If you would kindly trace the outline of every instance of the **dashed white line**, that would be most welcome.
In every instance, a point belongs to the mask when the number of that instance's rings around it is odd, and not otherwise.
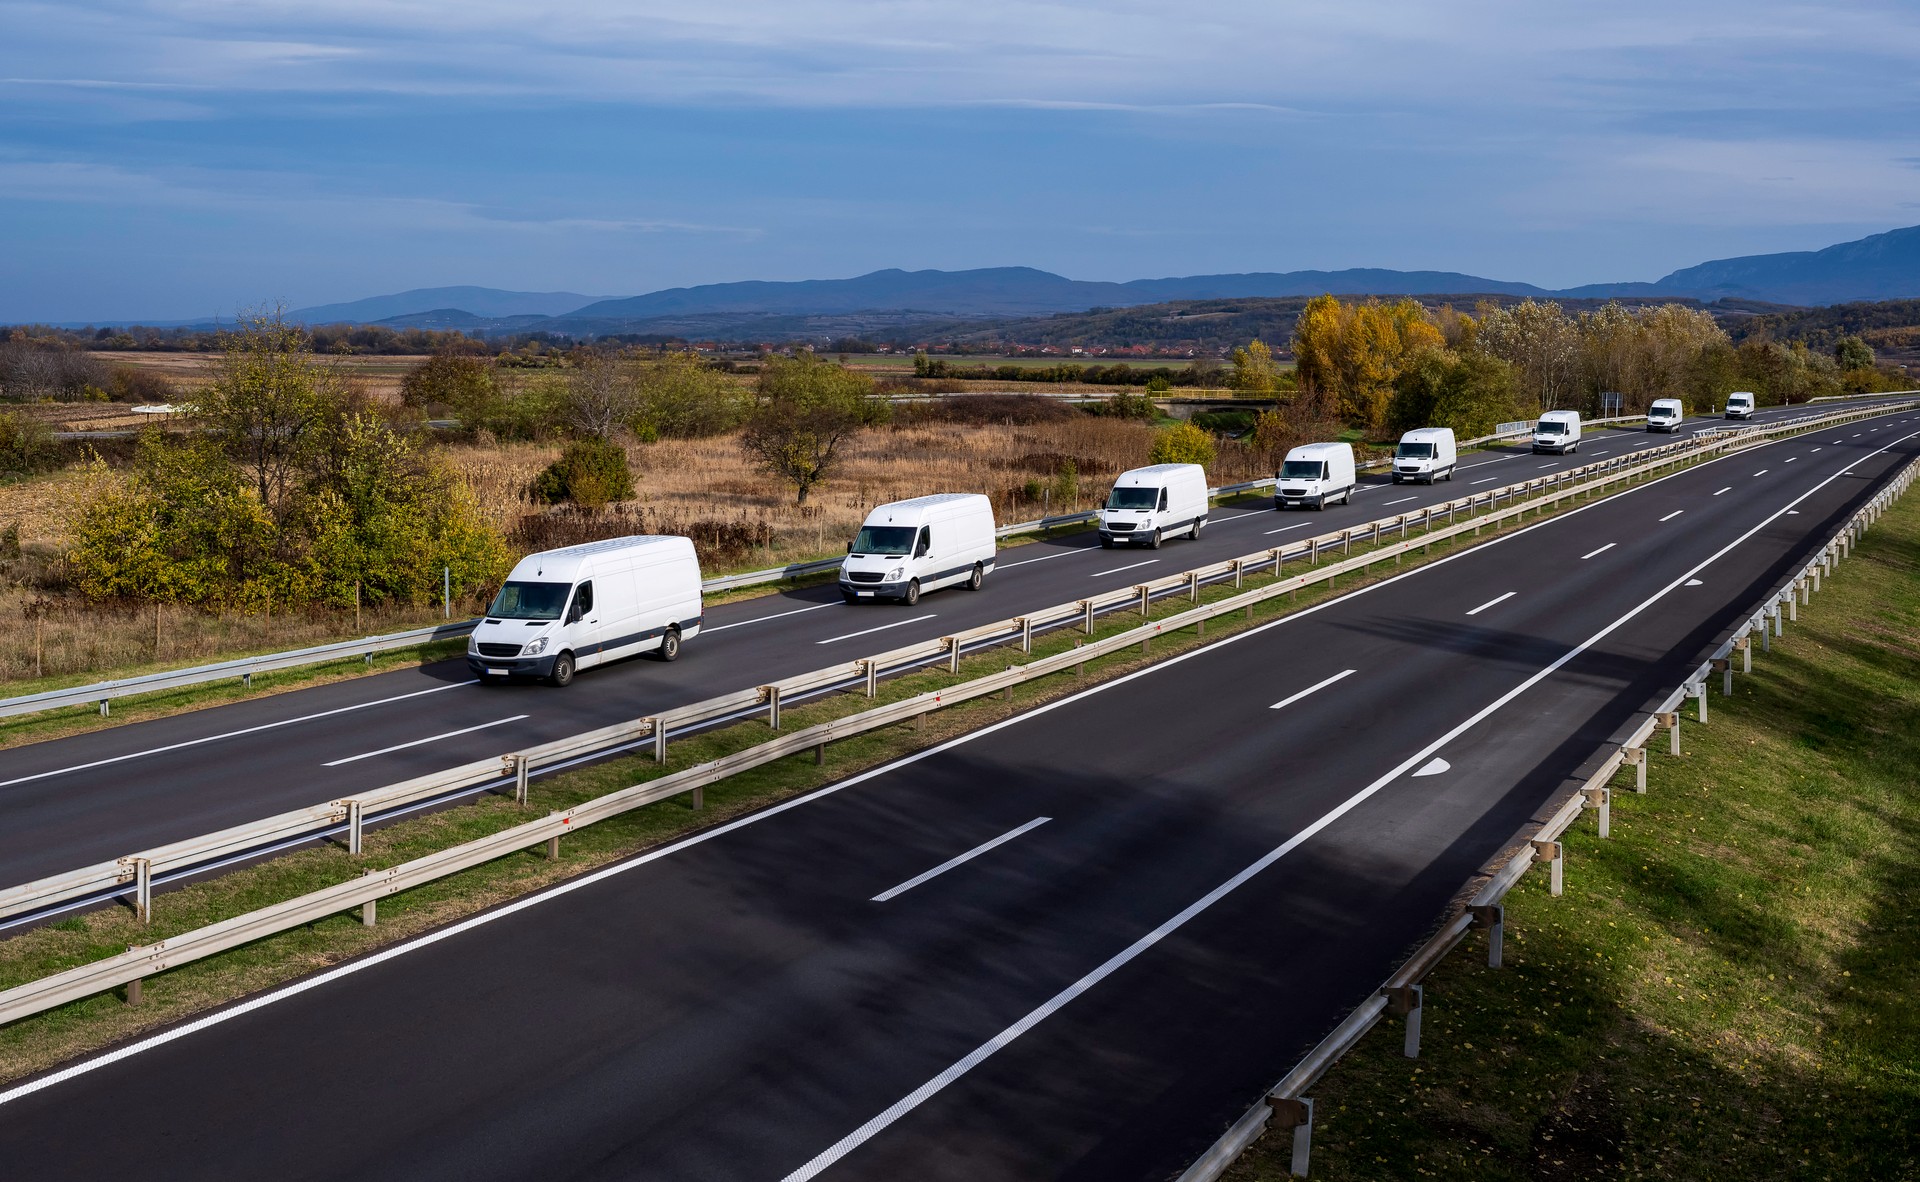
[[[1467,612],[1467,616],[1474,616],[1514,596],[1517,592],[1509,591]]]
[[[1306,523],[1301,523],[1263,532],[1265,537],[1305,527]]]
[[[821,645],[854,638],[934,618],[938,613],[929,613],[922,615],[859,631],[817,641],[814,643]]]
[[[1296,693],[1272,705],[1270,709],[1278,710],[1290,705],[1355,673],[1356,669],[1347,669]]]
[[[327,762],[321,766],[336,767],[366,759],[459,736],[525,719],[529,716],[523,713],[491,722],[468,727]]]
[[[1817,452],[1823,449],[1820,447],[1816,447],[1812,449],[1811,448],[1811,452]]]
[[[1789,463],[1794,462],[1799,457],[1789,457],[1782,462],[1784,463]]]
[[[1018,562],[1010,563],[998,563],[997,566],[1003,569],[1049,560],[1061,557],[1092,553],[1094,548],[1083,548],[1067,550],[1035,558],[1024,559]]]
[[[1551,462],[1547,464],[1539,465],[1537,470],[1541,470],[1554,467],[1554,463]]]
[[[1582,556],[1582,561],[1590,559],[1615,547],[1618,543],[1609,543]]]
[[[1732,486],[1728,486],[1716,491],[1713,496],[1721,495],[1731,490]]]
[[[707,634],[729,629],[814,611],[826,608],[848,606],[843,602],[834,602],[795,609],[727,624],[701,628],[702,634]]]
[[[1660,522],[1665,522],[1683,514],[1686,510],[1677,510],[1659,519]]]
[[[1040,816],[1025,824],[986,842],[884,892],[871,898],[871,902],[885,902],[1005,843],[1049,821],[1050,817]]]
[[[381,705],[477,684],[473,679],[376,700],[282,720],[80,764],[0,781],[0,788],[73,772],[85,770],[195,746],[223,739],[241,736]]]
[[[1763,469],[1753,474],[1756,477],[1762,476],[1768,473],[1771,469]]]
[[[1490,477],[1475,481],[1470,483],[1469,487],[1485,483],[1491,482],[1498,479],[1498,477]]]
[[[1417,499],[1416,497],[1409,497],[1383,503],[1381,507],[1384,508],[1404,503],[1408,503]]]
[[[1141,562],[1092,574],[1088,577],[1099,577],[1116,573],[1120,573],[1156,563],[1160,559],[1152,559]]]

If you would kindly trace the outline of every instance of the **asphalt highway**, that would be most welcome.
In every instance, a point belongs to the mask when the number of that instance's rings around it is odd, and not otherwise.
[[[1466,454],[1454,479],[1433,486],[1391,485],[1383,475],[1367,478],[1351,505],[1318,512],[1219,507],[1199,542],[1169,541],[1158,551],[1101,548],[1090,531],[1009,549],[981,592],[949,590],[927,596],[914,609],[890,604],[844,605],[832,585],[714,607],[675,665],[642,658],[587,672],[564,691],[542,686],[476,686],[460,659],[0,751],[0,886],[23,882],[703,699],[1263,548],[1671,440],[1671,435],[1593,429],[1574,456],[1552,457],[1514,448]],[[1762,410],[1755,422],[1807,413],[1800,407]],[[1695,418],[1685,431],[1727,427],[1721,418]]]
[[[1895,469],[1920,454],[1920,416],[1909,414],[1751,449],[1642,486],[849,780],[0,1093],[0,1160],[21,1178],[364,1179],[1160,1179],[1177,1172],[1398,962],[1468,875],[1696,663]]]

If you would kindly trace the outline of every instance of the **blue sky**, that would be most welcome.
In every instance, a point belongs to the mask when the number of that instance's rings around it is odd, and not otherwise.
[[[1031,265],[1088,280],[1352,266],[1449,269],[1552,286],[1642,278],[1718,256],[1818,247],[1920,220],[1920,5],[1617,1],[1609,6],[1395,2],[1005,3],[1001,0],[623,2],[581,1],[548,10],[487,0],[0,2],[0,321],[192,317],[280,300],[292,307],[447,283],[618,296],[703,281],[844,277],[883,267]]]

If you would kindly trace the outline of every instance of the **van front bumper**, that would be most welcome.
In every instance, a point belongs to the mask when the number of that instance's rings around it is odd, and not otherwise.
[[[908,587],[908,581],[869,583],[855,583],[843,579],[838,583],[844,594],[864,599],[895,599],[904,597]]]
[[[503,681],[515,678],[536,678],[543,679],[551,675],[554,663],[558,656],[557,652],[534,657],[499,658],[485,657],[467,654],[468,667],[479,679]]]

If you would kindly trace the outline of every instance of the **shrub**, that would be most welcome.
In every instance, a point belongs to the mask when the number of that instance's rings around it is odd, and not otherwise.
[[[534,479],[530,491],[534,499],[547,503],[566,501],[585,508],[597,508],[611,502],[632,498],[634,490],[625,452],[618,444],[590,438],[569,443],[559,458]]]
[[[26,475],[51,470],[59,465],[59,449],[50,429],[45,423],[22,412],[0,410],[0,478]]]
[[[1158,417],[1158,409],[1150,397],[1123,391],[1104,401],[1082,404],[1082,410],[1098,416],[1151,421]]]
[[[1149,457],[1149,463],[1192,463],[1204,466],[1213,462],[1217,453],[1212,435],[1190,423],[1180,423],[1159,433]]]

